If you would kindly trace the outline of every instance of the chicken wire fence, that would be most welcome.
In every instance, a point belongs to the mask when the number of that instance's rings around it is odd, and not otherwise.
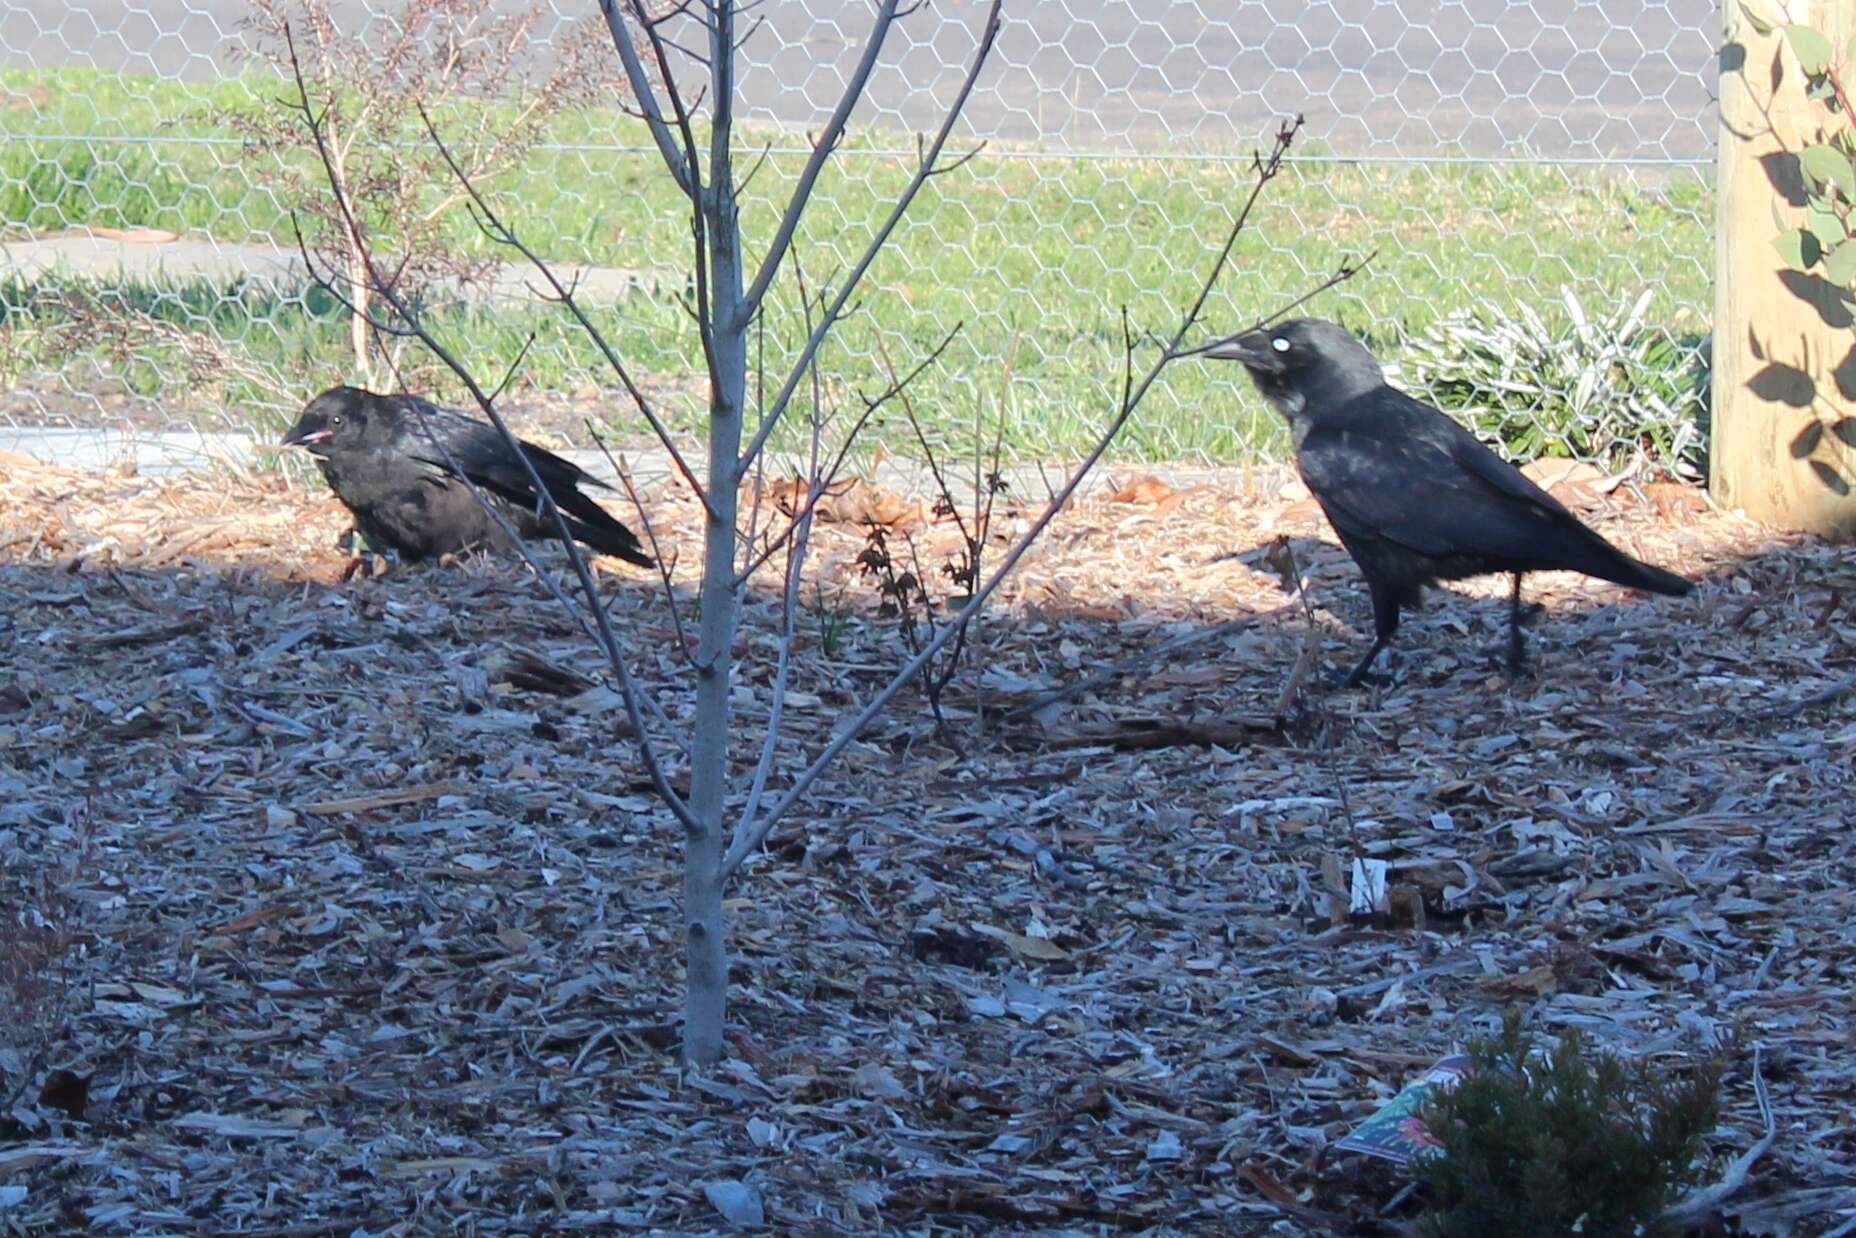
[[[956,133],[980,154],[931,186],[870,275],[857,312],[822,360],[827,406],[849,407],[960,324],[957,338],[915,390],[913,413],[932,443],[958,458],[1069,459],[1114,412],[1125,332],[1170,332],[1252,182],[1251,158],[1287,114],[1307,117],[1285,175],[1268,189],[1207,312],[1208,330],[1231,330],[1300,293],[1349,258],[1375,254],[1366,271],[1309,306],[1363,334],[1400,381],[1465,414],[1514,455],[1568,454],[1614,470],[1656,465],[1692,471],[1701,451],[1712,255],[1717,5],[1696,0],[1176,0],[1044,0],[1016,4]],[[302,151],[252,136],[284,119],[278,41],[244,0],[0,0],[0,428],[15,449],[81,451],[114,433],[213,450],[266,439],[316,390],[359,373],[343,308],[304,278],[291,220],[321,188]],[[685,314],[688,215],[617,89],[617,60],[607,43],[517,161],[484,180],[492,199],[541,253],[583,274],[583,296],[677,424],[701,424],[700,348]],[[583,439],[587,420],[632,437],[638,426],[599,355],[520,268],[484,266],[496,256],[454,202],[426,241],[455,253],[460,278],[432,286],[430,321],[491,382],[534,337],[504,401],[534,434]],[[898,25],[796,247],[814,286],[837,279],[864,246],[963,77],[987,6],[974,0],[932,0]],[[495,137],[596,28],[591,0],[339,0],[323,7],[350,69],[342,97],[358,105],[419,56],[460,49],[512,54],[496,100],[441,98],[441,124],[462,147]],[[816,129],[835,105],[870,23],[869,0],[761,0],[742,58],[740,136],[747,236],[765,241]],[[1281,428],[1228,365],[1175,365],[1117,449],[1123,458],[1228,464],[1281,454]],[[427,205],[444,195],[411,116],[394,116],[357,156],[388,170],[378,184]],[[793,354],[804,320],[796,284],[776,296],[756,351],[771,362]],[[879,430],[886,448],[906,454],[915,437],[898,409]],[[455,397],[448,375],[408,353],[413,380]],[[302,24],[319,5],[278,0],[269,9]]]

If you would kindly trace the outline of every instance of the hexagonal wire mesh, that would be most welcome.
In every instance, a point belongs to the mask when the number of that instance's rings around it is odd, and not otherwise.
[[[1716,5],[1687,0],[1300,0],[1046,0],[1016,6],[959,132],[988,144],[961,172],[937,181],[872,274],[862,310],[825,360],[853,388],[877,382],[882,350],[902,366],[958,321],[966,328],[919,396],[922,421],[956,451],[968,450],[1003,406],[1009,455],[1065,458],[1112,412],[1124,307],[1139,330],[1170,328],[1250,182],[1250,154],[1286,113],[1309,118],[1288,174],[1271,189],[1210,311],[1210,326],[1231,328],[1299,292],[1346,256],[1378,250],[1369,272],[1318,301],[1410,374],[1472,377],[1461,405],[1477,408],[1475,334],[1538,310],[1542,353],[1563,351],[1573,315],[1596,320],[1648,293],[1641,318],[1661,367],[1691,371],[1704,348],[1710,298]],[[30,428],[132,426],[146,432],[267,428],[348,367],[339,307],[305,291],[290,239],[291,184],[231,127],[241,110],[273,108],[279,91],[242,3],[231,0],[7,0],[0,8],[0,216],[6,239],[0,282],[0,424]],[[688,226],[640,129],[609,94],[549,127],[520,170],[492,185],[527,237],[556,260],[610,268],[603,317],[685,425],[696,425],[698,352],[680,310]],[[900,24],[797,248],[815,282],[853,259],[961,79],[985,5],[937,0]],[[869,0],[763,0],[742,69],[744,164],[766,150],[743,211],[750,237],[765,237],[815,128],[834,104],[869,26]],[[525,297],[520,276],[501,281],[502,306],[454,306],[442,324],[492,376],[530,329],[540,334],[512,396],[518,413],[570,432],[586,413],[626,421],[600,361],[554,310]],[[1146,459],[1229,462],[1281,450],[1276,424],[1226,368],[1176,366],[1120,450]],[[1519,418],[1547,430],[1520,447],[1610,458],[1637,445],[1629,424],[1614,443],[1559,434],[1551,423],[1579,380],[1576,361],[1526,369]],[[409,9],[512,11],[516,0],[336,0],[336,25],[361,48],[383,42]],[[533,59],[543,63],[594,6],[538,0]],[[792,349],[797,303],[789,287],[770,319],[767,350]]]

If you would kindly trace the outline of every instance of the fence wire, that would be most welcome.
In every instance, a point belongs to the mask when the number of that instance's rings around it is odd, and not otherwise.
[[[1700,450],[1711,284],[1718,5],[1690,0],[1174,0],[1045,0],[1007,6],[1008,23],[958,133],[984,149],[958,173],[937,180],[872,273],[858,313],[824,362],[839,399],[880,385],[884,355],[901,367],[959,323],[963,333],[919,392],[923,428],[957,452],[999,432],[1012,459],[1069,457],[1112,412],[1125,314],[1140,332],[1174,324],[1250,183],[1251,155],[1286,114],[1308,119],[1287,174],[1269,191],[1210,310],[1211,329],[1232,329],[1302,291],[1345,258],[1377,251],[1369,271],[1310,307],[1361,332],[1402,381],[1475,419],[1515,454],[1569,454],[1606,466],[1692,468]],[[306,284],[290,220],[316,186],[303,161],[252,146],[249,119],[279,116],[277,62],[242,0],[6,0],[0,7],[0,417],[17,447],[100,430],[187,436],[272,433],[315,390],[356,374],[341,306]],[[519,166],[489,181],[492,197],[541,251],[585,271],[588,300],[681,426],[700,423],[700,351],[685,316],[687,213],[617,91],[603,82],[551,122]],[[934,0],[897,29],[796,248],[809,278],[828,283],[854,261],[965,74],[984,4]],[[743,201],[749,240],[766,237],[816,130],[836,103],[869,25],[869,0],[764,0],[742,57],[742,164],[765,158]],[[512,269],[439,295],[433,319],[485,375],[498,376],[531,333],[537,337],[508,399],[525,426],[572,440],[586,419],[635,430],[598,353]],[[1178,367],[1144,409],[1123,454],[1170,462],[1246,462],[1282,451],[1280,429],[1233,372],[1211,364]],[[510,0],[337,0],[330,17],[352,48],[386,48],[415,16],[523,13]],[[538,82],[583,34],[592,4],[543,0],[519,76]],[[786,287],[768,317],[763,356],[795,348],[798,292]],[[440,233],[467,257],[486,253],[460,213]],[[413,160],[410,124],[385,148],[370,157]],[[442,372],[414,367],[415,378],[451,395]],[[620,77],[609,44],[598,74]]]

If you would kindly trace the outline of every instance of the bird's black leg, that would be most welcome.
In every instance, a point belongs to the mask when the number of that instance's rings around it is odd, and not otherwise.
[[[1340,685],[1344,688],[1356,687],[1370,678],[1375,679],[1382,678],[1377,676],[1369,676],[1369,668],[1381,651],[1387,647],[1389,640],[1382,637],[1376,639],[1367,653],[1345,678]]]
[[[1517,677],[1522,669],[1524,658],[1524,644],[1521,630],[1522,616],[1521,589],[1523,573],[1512,573],[1512,582],[1510,606],[1510,629],[1506,661],[1507,673],[1510,679]]]
[[[1389,589],[1369,585],[1373,604],[1375,624],[1375,641],[1367,653],[1342,682],[1342,688],[1353,688],[1376,677],[1369,676],[1369,669],[1376,658],[1389,644],[1399,625],[1399,609],[1397,596]]]

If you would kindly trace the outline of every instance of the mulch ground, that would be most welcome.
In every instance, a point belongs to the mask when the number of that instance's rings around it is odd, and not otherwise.
[[[1363,650],[1371,622],[1357,575],[1307,502],[1225,486],[1133,485],[1066,511],[989,616],[945,701],[949,735],[910,691],[774,833],[731,891],[730,1058],[709,1078],[678,1071],[680,838],[650,788],[593,646],[522,564],[479,560],[342,580],[341,510],[274,477],[156,480],[0,463],[0,909],[0,1233],[706,1232],[756,1208],[780,1231],[1383,1232],[1414,1215],[1397,1171],[1331,1146],[1414,1075],[1521,1006],[1533,1026],[1680,1071],[1729,1043],[1721,1126],[1708,1138],[1708,1179],[1759,1138],[1754,1045],[1778,1136],[1722,1210],[1727,1233],[1846,1233],[1856,1210],[1856,854],[1850,844],[1856,748],[1856,567],[1849,550],[1760,529],[1677,490],[1569,494],[1613,541],[1701,582],[1694,599],[1650,599],[1578,577],[1531,577],[1533,672],[1512,686],[1494,669],[1507,615],[1501,580],[1441,592],[1402,632],[1390,686],[1339,693],[1326,682]],[[820,528],[803,602],[777,787],[902,660],[903,640],[855,566],[872,513],[935,574],[951,535],[922,505],[869,494]],[[677,723],[690,715],[689,676],[659,581],[628,570],[601,580],[638,672]],[[752,594],[739,644],[743,733],[763,726],[780,619],[772,576]],[[1260,618],[1029,714],[1013,710],[1144,649],[1249,614]],[[690,502],[647,495],[688,615],[699,542]],[[1384,863],[1386,903],[1350,913],[1351,871]],[[1270,566],[1280,538],[1311,580],[1306,611]]]

